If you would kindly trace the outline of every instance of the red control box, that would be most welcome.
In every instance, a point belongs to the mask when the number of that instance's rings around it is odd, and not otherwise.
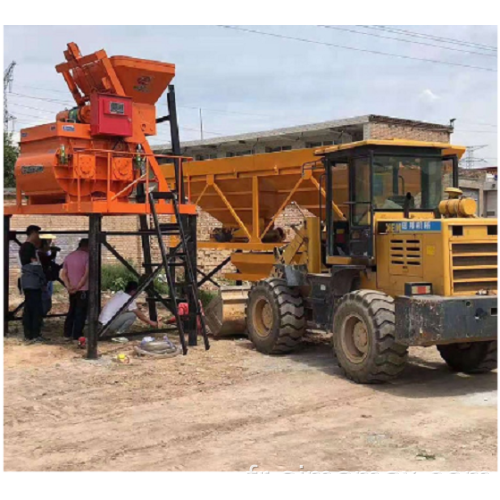
[[[108,135],[126,137],[132,136],[133,132],[132,125],[132,98],[111,95],[95,93],[91,95],[91,135]]]

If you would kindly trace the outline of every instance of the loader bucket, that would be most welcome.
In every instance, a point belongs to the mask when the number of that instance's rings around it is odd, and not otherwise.
[[[220,288],[218,296],[212,300],[205,310],[206,323],[210,331],[214,337],[218,337],[244,334],[246,329],[246,317],[245,312],[247,299],[250,286],[229,286]]]

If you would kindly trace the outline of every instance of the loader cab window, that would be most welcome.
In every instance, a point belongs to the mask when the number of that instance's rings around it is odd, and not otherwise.
[[[332,210],[327,211],[327,224],[329,228],[328,241],[328,254],[340,256],[369,256],[371,252],[371,214],[372,210],[371,197],[371,173],[369,156],[360,156],[362,157],[341,159],[331,163],[328,171],[330,185],[329,194],[330,200],[343,214],[342,218]]]
[[[374,215],[378,212],[402,212],[405,208],[405,203],[409,203],[409,211],[434,211],[445,197],[444,190],[458,183],[458,161],[456,156],[445,157],[435,156],[429,151],[420,155],[392,153],[391,148],[385,148],[384,153],[367,149],[353,150],[330,156],[327,160],[327,207],[331,207],[326,211],[328,232],[327,256],[369,257],[373,255],[373,225]],[[411,199],[405,202],[407,193],[411,193]],[[343,217],[339,216],[335,206],[342,212]]]
[[[373,160],[373,204],[374,210],[383,211],[403,211],[406,193],[411,193],[412,197],[410,209],[417,210],[434,210],[439,204],[444,195],[444,190],[453,184],[452,163],[441,158],[425,157],[388,156],[374,155]]]
[[[371,189],[370,160],[367,156],[353,159],[351,168],[352,202],[352,212],[351,221],[354,226],[364,226],[369,224],[370,218],[371,204],[370,200],[371,196]]]

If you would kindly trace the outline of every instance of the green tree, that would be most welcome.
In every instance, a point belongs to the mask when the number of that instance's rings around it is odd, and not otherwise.
[[[18,148],[15,144],[12,139],[12,135],[4,133],[4,187],[15,187],[15,180],[14,171],[15,163],[19,154]]]

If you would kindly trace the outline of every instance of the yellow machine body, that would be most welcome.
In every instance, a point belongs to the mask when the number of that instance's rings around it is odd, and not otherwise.
[[[373,214],[373,254],[367,263],[366,259],[337,255],[325,255],[326,227],[320,225],[328,209],[335,220],[345,220],[348,215],[348,168],[337,168],[332,184],[333,200],[328,207],[324,179],[324,157],[332,153],[367,147],[434,148],[445,158],[462,156],[465,148],[444,143],[426,143],[414,141],[393,140],[389,141],[366,141],[313,150],[303,150],[194,162],[184,165],[190,199],[221,222],[228,235],[227,242],[214,238],[198,244],[203,248],[232,250],[231,261],[238,272],[225,274],[226,279],[242,282],[255,282],[280,274],[279,266],[301,267],[311,274],[327,273],[332,266],[364,264],[367,269],[360,274],[360,288],[377,290],[394,297],[405,293],[405,286],[410,282],[431,284],[433,293],[444,297],[463,296],[479,293],[497,293],[496,220],[475,217],[475,202],[462,196],[456,188],[447,188],[448,199],[443,199],[436,210],[413,212],[376,210]],[[295,227],[292,239],[288,242],[265,239],[267,233],[279,233],[278,218],[290,203],[295,203],[304,214],[303,222]],[[419,177],[411,170],[405,170],[405,190],[418,192]],[[232,304],[228,316],[234,326],[234,310],[244,311],[245,294],[239,296],[239,306],[235,306],[234,289],[228,295]],[[170,184],[173,180],[173,168],[169,165],[162,165],[163,170]],[[382,173],[377,180],[385,185],[391,182],[390,175]],[[218,315],[224,315],[220,305]],[[224,322],[219,317],[220,329]]]
[[[375,234],[377,271],[376,276],[369,282],[374,282],[376,288],[390,295],[395,296],[404,294],[405,284],[410,281],[431,283],[434,294],[442,296],[467,295],[475,294],[481,291],[497,291],[497,219],[476,219],[452,218],[432,221],[439,222],[440,228],[435,231],[404,233],[392,232],[390,224],[386,234]],[[430,225],[432,220],[406,220],[405,224],[421,227],[426,224]]]

